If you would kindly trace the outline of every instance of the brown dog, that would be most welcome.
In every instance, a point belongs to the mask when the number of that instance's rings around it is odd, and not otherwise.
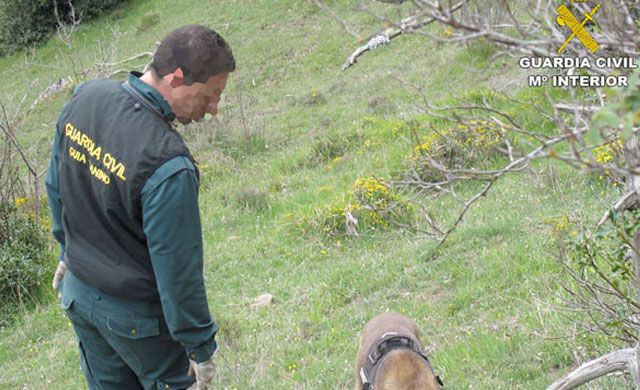
[[[356,359],[355,371],[356,375],[356,390],[438,390],[442,388],[442,382],[435,374],[428,360],[422,343],[419,338],[419,329],[414,321],[396,312],[386,312],[369,321],[366,325],[360,340],[360,344]]]

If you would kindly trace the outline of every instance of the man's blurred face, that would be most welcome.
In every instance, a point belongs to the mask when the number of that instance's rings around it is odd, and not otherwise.
[[[207,112],[214,116],[218,114],[218,105],[220,101],[222,92],[224,91],[228,79],[229,73],[221,73],[208,78],[207,83],[202,83],[196,82],[189,86],[185,85],[174,87],[171,93],[173,102],[172,109],[178,121],[184,124],[187,124],[193,121],[198,121],[204,117]]]

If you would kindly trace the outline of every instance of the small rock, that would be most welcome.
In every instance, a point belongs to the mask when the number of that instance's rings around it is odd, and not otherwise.
[[[251,307],[256,308],[267,306],[271,304],[273,300],[273,296],[269,293],[265,293],[257,297],[251,305]]]

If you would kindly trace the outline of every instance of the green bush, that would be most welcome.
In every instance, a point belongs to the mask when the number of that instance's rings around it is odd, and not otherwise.
[[[298,161],[297,166],[303,168],[313,168],[323,164],[329,164],[329,169],[332,169],[336,162],[340,161],[349,151],[354,149],[362,143],[362,135],[352,130],[348,130],[343,132],[333,132],[322,137],[315,141],[310,147],[309,152]]]
[[[355,230],[359,233],[367,233],[394,228],[412,230],[416,227],[416,218],[417,210],[406,198],[382,178],[371,177],[356,178],[350,191],[344,195],[327,204],[315,210],[312,215],[301,218],[299,225],[306,231],[313,231],[320,232],[328,236],[338,236],[347,234],[346,219],[348,213],[358,221]]]
[[[437,131],[432,131],[417,142],[410,154],[406,156],[405,163],[408,169],[418,174],[421,180],[428,182],[436,182],[444,180],[442,169],[482,169],[489,168],[493,160],[502,155],[497,149],[507,137],[507,131],[490,121],[482,120],[471,120],[466,122]]]
[[[0,55],[5,55],[21,48],[44,41],[56,27],[56,22],[51,0],[4,0],[0,5]]]
[[[92,19],[98,17],[102,15],[107,11],[112,9],[119,4],[123,3],[126,0],[73,0],[73,2],[77,15],[80,15],[81,20],[87,20]],[[67,1],[60,1],[66,5]],[[65,11],[68,12],[68,8],[65,8]]]
[[[47,242],[43,229],[36,225],[32,218],[22,215],[15,206],[3,203],[0,207],[0,220],[2,221],[0,229],[0,308],[19,305],[33,300],[37,297],[47,272],[48,260]]]
[[[3,0],[0,4],[0,57],[20,49],[44,42],[56,30],[57,24],[55,13],[54,1],[58,3],[58,13],[63,23],[69,23],[69,6],[67,0]],[[125,0],[72,0],[77,18],[82,22],[96,17]]]
[[[579,313],[586,329],[592,332],[602,332],[613,340],[633,341],[634,345],[639,339],[637,332],[637,319],[640,314],[640,305],[637,294],[638,279],[634,265],[631,246],[634,237],[640,230],[640,210],[619,213],[611,211],[611,220],[593,229],[579,226],[575,227],[568,223],[563,224],[564,235],[562,243],[567,255],[565,265],[571,276],[571,281],[566,283],[564,288],[570,294],[568,302],[581,309]]]

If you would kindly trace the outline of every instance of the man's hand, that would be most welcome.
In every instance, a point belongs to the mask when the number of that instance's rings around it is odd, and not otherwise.
[[[211,358],[201,363],[197,363],[191,360],[190,361],[189,375],[194,376],[195,374],[196,382],[186,390],[207,390],[214,376],[216,371],[212,356]]]
[[[54,275],[52,283],[54,290],[58,290],[58,289],[67,270],[66,264],[62,261],[59,261],[59,263]]]

